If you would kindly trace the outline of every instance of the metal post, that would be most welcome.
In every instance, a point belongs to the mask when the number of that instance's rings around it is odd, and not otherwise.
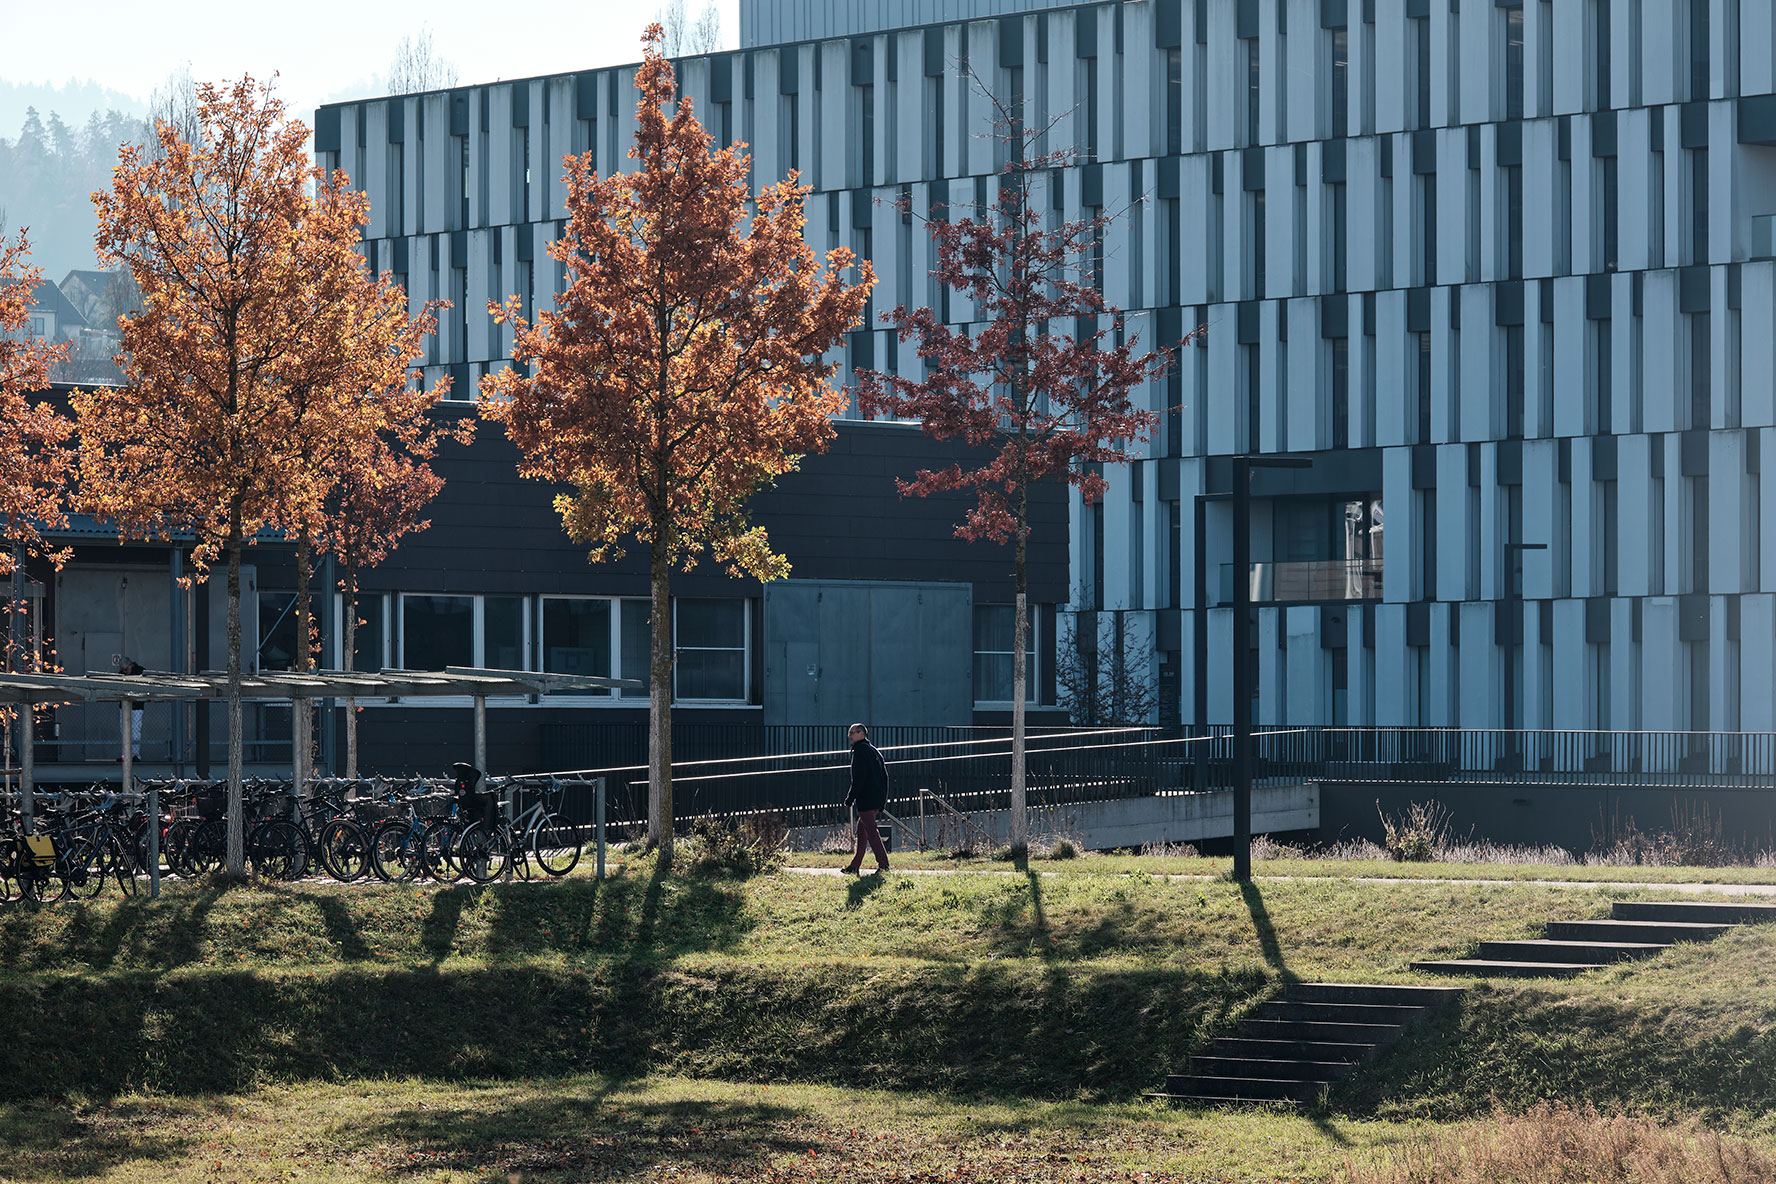
[[[1251,750],[1250,589],[1250,458],[1238,455],[1232,459],[1233,498],[1232,561],[1235,588],[1233,630],[1233,762],[1234,766],[1233,879],[1244,883],[1251,879]]]
[[[20,741],[21,805],[22,826],[25,834],[34,834],[34,703],[26,702],[20,704],[20,716],[23,729]]]
[[[121,763],[122,781],[122,793],[130,792],[133,780],[132,720],[133,702],[126,699],[120,702],[122,753]]]
[[[596,779],[595,806],[597,855],[596,860],[596,876],[600,881],[605,877],[606,841],[606,794],[607,778],[600,777]]]
[[[158,898],[160,887],[160,826],[161,822],[158,783],[151,780],[148,789],[148,853],[150,888],[150,898]]]

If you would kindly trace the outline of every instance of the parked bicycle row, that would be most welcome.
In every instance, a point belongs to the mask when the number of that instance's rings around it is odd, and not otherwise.
[[[472,880],[483,884],[506,877],[564,876],[578,864],[586,838],[583,827],[561,815],[561,800],[571,783],[537,777],[485,778],[473,767],[458,763],[449,779],[317,780],[299,795],[290,781],[248,781],[243,787],[243,851],[247,865],[262,880],[289,881],[323,874],[339,881]],[[89,792],[36,795],[34,833],[25,833],[15,808],[0,835],[0,900],[88,899],[113,884],[124,895],[137,892],[150,864],[147,792],[120,793],[100,787]],[[227,787],[216,782],[167,781],[137,785],[159,791],[159,855],[166,874],[187,878],[208,875],[225,868],[228,854]]]

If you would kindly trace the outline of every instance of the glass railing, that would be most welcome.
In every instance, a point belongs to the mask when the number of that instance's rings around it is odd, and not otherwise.
[[[1253,563],[1250,569],[1250,600],[1255,603],[1270,602],[1309,602],[1381,600],[1383,591],[1383,561],[1379,558],[1368,559]],[[1229,604],[1235,599],[1234,566],[1222,564],[1218,604]]]

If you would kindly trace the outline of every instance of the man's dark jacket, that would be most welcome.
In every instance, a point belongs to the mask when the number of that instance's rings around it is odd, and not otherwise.
[[[860,811],[885,809],[889,790],[889,778],[883,758],[875,746],[865,739],[853,743],[850,785],[844,804],[853,805]]]

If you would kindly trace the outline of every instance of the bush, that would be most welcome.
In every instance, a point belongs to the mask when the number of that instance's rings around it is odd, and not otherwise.
[[[743,878],[778,871],[785,862],[782,829],[750,819],[738,825],[709,818],[700,818],[692,825],[691,852],[687,867],[693,874],[712,875],[729,875]]]
[[[1384,848],[1394,861],[1421,862],[1437,860],[1449,848],[1451,820],[1447,807],[1437,802],[1413,802],[1402,816],[1381,816],[1384,833]]]

